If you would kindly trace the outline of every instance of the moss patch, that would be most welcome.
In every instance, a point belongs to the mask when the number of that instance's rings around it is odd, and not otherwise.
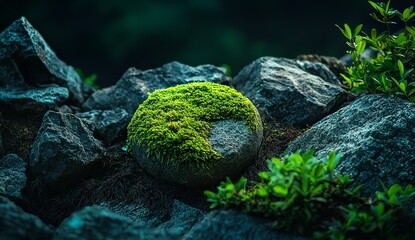
[[[231,119],[244,121],[249,127],[251,131],[256,131],[259,126],[260,119],[255,107],[249,100],[237,91],[227,86],[208,82],[196,82],[181,85],[161,90],[157,90],[149,95],[148,99],[139,106],[128,126],[128,140],[130,147],[133,141],[139,144],[139,146],[146,147],[148,155],[153,155],[162,160],[177,166],[181,164],[191,162],[199,167],[208,168],[209,161],[218,161],[222,159],[221,155],[214,151],[208,141],[209,132],[212,127],[212,123],[216,121]]]

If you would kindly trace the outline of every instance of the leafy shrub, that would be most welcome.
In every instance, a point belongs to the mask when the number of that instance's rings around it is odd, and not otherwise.
[[[403,212],[403,203],[415,195],[415,190],[410,184],[404,189],[395,184],[389,188],[384,187],[384,192],[376,192],[377,198],[372,200],[359,197],[359,187],[350,189],[351,180],[346,176],[332,173],[342,157],[331,152],[327,159],[318,159],[312,155],[314,151],[310,150],[302,154],[298,150],[296,153],[279,158],[274,158],[268,162],[268,171],[258,173],[262,181],[249,183],[245,177],[234,183],[228,178],[218,186],[217,193],[210,191],[204,192],[211,204],[211,208],[236,208],[246,212],[271,218],[277,228],[291,232],[309,235],[313,233],[315,238],[350,239],[357,238],[363,234],[370,236],[374,234],[395,234],[403,229],[396,222]],[[331,219],[343,219],[335,222]]]
[[[347,39],[347,45],[351,48],[348,52],[352,57],[352,66],[348,68],[348,76],[341,74],[350,89],[356,93],[366,92],[371,93],[384,93],[405,98],[415,103],[415,73],[413,69],[415,65],[415,26],[411,23],[415,18],[415,14],[413,6],[407,8],[401,12],[390,7],[390,0],[386,3],[377,3],[369,1],[375,12],[370,14],[371,17],[385,26],[385,31],[378,33],[377,29],[372,29],[370,34],[361,33],[362,25],[359,25],[352,30],[349,25],[344,24],[344,28],[337,26]],[[362,53],[366,48],[370,48],[377,52],[376,57],[369,60],[362,58]],[[402,24],[402,31],[396,34],[391,34],[391,25],[396,24],[395,19],[398,19]]]

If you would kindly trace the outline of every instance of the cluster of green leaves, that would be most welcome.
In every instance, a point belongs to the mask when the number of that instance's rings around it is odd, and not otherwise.
[[[397,185],[393,185],[389,189],[384,186],[385,192],[376,192],[378,198],[368,201],[359,196],[360,187],[350,188],[351,181],[349,177],[332,173],[342,157],[333,152],[325,159],[318,159],[312,155],[314,151],[310,150],[302,154],[298,150],[296,153],[279,158],[274,158],[268,162],[268,171],[258,173],[262,181],[249,183],[245,177],[234,183],[228,178],[218,186],[217,192],[208,191],[204,192],[211,204],[211,208],[236,208],[246,212],[272,218],[276,227],[290,232],[308,235],[314,234],[314,238],[353,239],[363,233],[369,236],[374,233],[386,233],[395,234],[401,228],[394,228],[396,219],[403,213],[403,203],[415,195],[415,190],[410,184],[404,189]],[[331,219],[342,219],[335,222]]]
[[[85,75],[81,69],[77,68],[75,68],[75,70],[78,74],[83,82],[87,85],[90,86],[95,89],[99,89],[101,87],[95,83],[98,77],[95,73],[88,76],[85,76]]]
[[[414,7],[412,6],[401,12],[390,7],[390,0],[386,3],[377,3],[369,1],[375,12],[370,14],[373,19],[385,25],[385,31],[379,34],[376,29],[372,29],[370,34],[361,33],[362,25],[359,25],[352,30],[348,24],[344,24],[344,28],[337,26],[347,39],[347,45],[351,48],[348,52],[352,57],[352,65],[348,69],[348,75],[341,74],[351,91],[357,93],[365,92],[372,93],[384,93],[405,98],[415,103],[415,73],[413,69],[415,66],[415,27],[413,24],[415,17]],[[375,57],[369,60],[362,57],[362,53],[369,47],[377,53]],[[402,24],[402,30],[397,34],[391,34],[391,25],[397,24],[394,19],[398,19]]]

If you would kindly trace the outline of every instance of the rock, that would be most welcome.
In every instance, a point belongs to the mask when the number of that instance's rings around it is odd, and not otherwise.
[[[187,233],[186,233],[182,239],[202,239],[206,240],[227,239],[231,240],[244,239],[253,239],[257,240],[274,239],[284,240],[303,239],[303,238],[288,234],[278,233],[271,225],[271,223],[267,222],[263,219],[244,214],[234,210],[220,211],[216,210],[209,213]]]
[[[316,156],[321,158],[327,156],[330,151],[345,154],[337,169],[340,174],[349,175],[354,181],[354,186],[362,184],[361,192],[366,196],[373,195],[375,191],[382,190],[379,180],[384,182],[387,186],[397,183],[402,185],[415,184],[415,159],[413,155],[413,146],[415,146],[415,104],[399,98],[395,98],[379,94],[364,96],[349,105],[326,117],[289,145],[286,152],[294,152],[298,149],[304,150],[314,147]]]
[[[2,136],[1,122],[0,124],[0,157],[3,157],[4,155],[4,150]],[[0,115],[1,117],[1,113]]]
[[[35,112],[45,112],[54,108],[69,98],[69,93],[67,89],[68,88],[60,87],[48,86],[50,87],[34,88],[11,88],[13,87],[0,88],[0,103],[7,105],[13,109],[20,112],[26,111]]]
[[[333,110],[345,101],[346,93],[341,87],[335,75],[329,71],[327,67],[320,63],[313,63],[306,61],[293,60],[281,58],[262,57],[247,66],[236,76],[232,82],[235,88],[241,92],[252,101],[262,115],[265,121],[269,123],[280,122],[286,125],[302,126],[315,123]]]
[[[86,207],[79,211],[74,213],[68,218],[62,222],[55,232],[53,239],[55,240],[62,239],[68,240],[89,239],[103,239],[112,240],[129,239],[133,240],[138,239],[173,239],[169,235],[161,231],[155,229],[151,229],[143,225],[138,224],[131,221],[127,218],[116,214],[104,208],[96,206],[89,206],[91,207]]]
[[[52,238],[53,231],[50,227],[46,225],[37,217],[31,214],[25,212],[19,207],[5,197],[0,196],[0,238],[4,240],[26,239],[29,240],[47,240]]]
[[[107,143],[114,143],[123,139],[125,140],[127,132],[127,126],[131,118],[131,117],[126,110],[119,108],[112,110],[94,110],[86,112],[81,113],[77,113],[76,116],[84,120],[90,121],[93,127],[93,131],[97,132],[97,137]]]
[[[102,143],[93,137],[88,125],[82,120],[71,114],[67,114],[49,111],[43,116],[43,121],[35,141],[30,154],[30,172],[37,177],[43,177],[46,183],[51,186],[67,186],[80,181],[88,173],[89,167],[93,162],[103,157],[105,153]]]
[[[76,103],[81,104],[84,100],[82,89],[84,84],[76,72],[73,67],[67,65],[59,59],[40,34],[28,21],[24,16],[10,26],[0,34],[0,87],[14,87],[43,86],[51,84],[56,84],[69,90],[70,95],[70,99]]]
[[[26,164],[20,157],[15,154],[8,154],[0,159],[0,195],[3,195],[9,198],[15,198],[22,199],[22,189],[25,187],[27,178],[25,174],[26,168]]]
[[[204,65],[193,67],[176,62],[171,62],[159,68],[142,71],[134,68],[130,68],[115,85],[95,92],[82,106],[87,110],[113,110],[117,108],[125,109],[129,114],[131,118],[137,108],[147,97],[149,93],[157,89],[161,89],[181,84],[197,81],[206,81],[220,83],[225,83],[229,81],[224,69],[208,65]]]

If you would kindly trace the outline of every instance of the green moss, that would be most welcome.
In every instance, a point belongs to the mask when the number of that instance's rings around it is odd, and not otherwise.
[[[181,85],[161,90],[157,90],[149,95],[148,99],[141,104],[136,111],[128,127],[128,142],[130,148],[133,141],[139,144],[139,146],[146,147],[148,155],[154,155],[159,159],[173,164],[177,166],[184,163],[190,162],[200,167],[208,168],[209,161],[218,161],[223,158],[220,154],[214,151],[208,141],[209,132],[212,127],[212,123],[216,121],[232,119],[245,121],[251,131],[256,131],[259,126],[260,119],[255,107],[249,100],[237,91],[227,86],[208,82],[196,82]]]

